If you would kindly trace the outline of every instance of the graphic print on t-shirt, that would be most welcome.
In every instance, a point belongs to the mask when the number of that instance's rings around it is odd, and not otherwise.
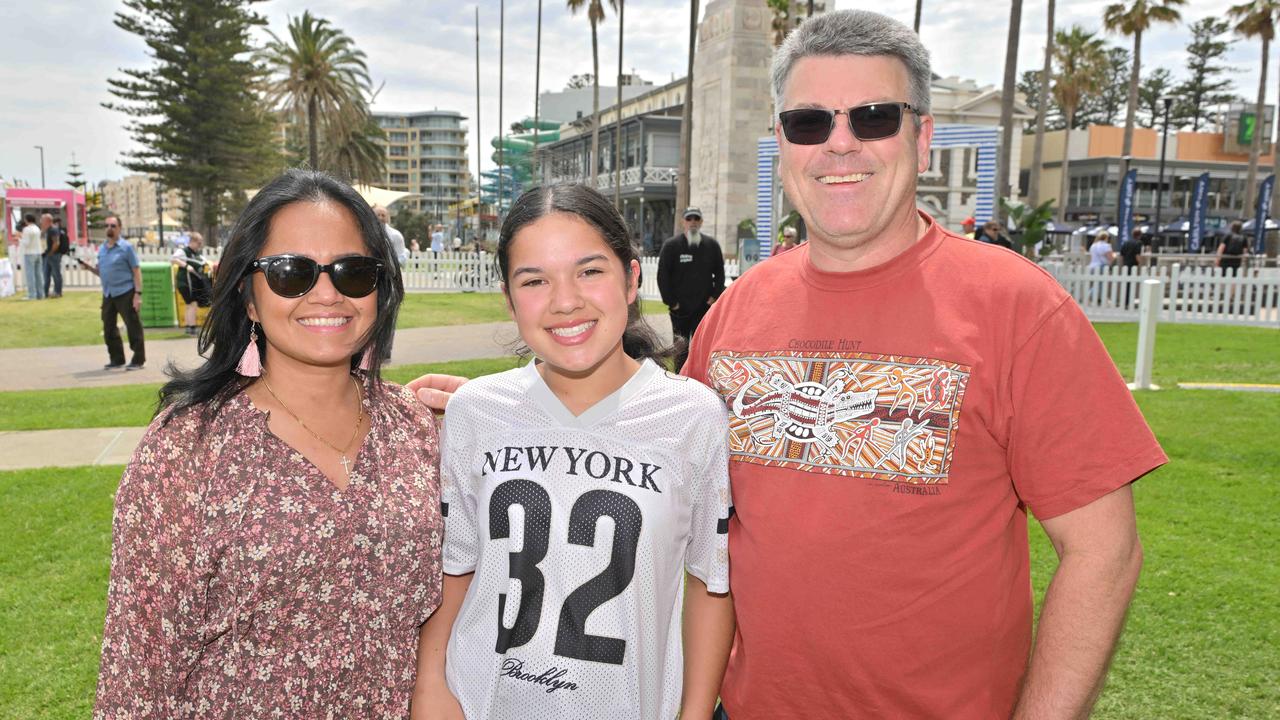
[[[960,407],[970,374],[970,367],[936,359],[861,353],[785,351],[762,353],[716,351],[711,355],[707,379],[730,407],[730,457],[739,461],[814,472],[912,484],[946,484],[958,427]]]

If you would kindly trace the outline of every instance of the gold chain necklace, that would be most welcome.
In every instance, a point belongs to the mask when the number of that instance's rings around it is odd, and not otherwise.
[[[358,434],[364,418],[362,392],[359,383],[353,375],[352,379],[357,391],[357,403],[358,413],[353,433],[343,448],[335,446],[306,425],[297,414],[292,411],[273,391],[265,375],[260,378],[269,393],[278,404],[288,412],[299,425],[316,439],[340,454],[340,460],[349,481],[351,460],[347,456],[346,448],[350,447]]]

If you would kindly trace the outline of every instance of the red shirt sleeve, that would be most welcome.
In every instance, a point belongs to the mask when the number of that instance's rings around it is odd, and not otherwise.
[[[1089,321],[1073,300],[1066,298],[1032,332],[1013,357],[1008,384],[1003,394],[1009,429],[1008,463],[1017,494],[1038,518],[1046,519],[1077,509],[1133,481],[1168,461],[1148,426],[1118,370]]]

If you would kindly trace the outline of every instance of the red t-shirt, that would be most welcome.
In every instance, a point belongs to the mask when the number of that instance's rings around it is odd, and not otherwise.
[[[732,720],[828,717],[959,718],[1009,717],[1028,658],[1033,624],[1026,508],[1042,519],[1066,513],[1121,487],[1167,461],[1097,335],[1074,301],[1038,266],[998,246],[973,243],[941,229],[927,215],[928,231],[912,248],[879,267],[848,273],[823,273],[810,264],[808,246],[753,267],[716,302],[694,337],[685,373],[717,389],[731,409],[731,475],[736,514],[728,527],[738,631],[721,695]]]

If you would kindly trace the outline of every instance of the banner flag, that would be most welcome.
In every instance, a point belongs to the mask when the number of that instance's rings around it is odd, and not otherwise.
[[[1190,211],[1190,223],[1188,239],[1188,252],[1199,253],[1203,244],[1207,206],[1209,179],[1209,172],[1204,172],[1197,179],[1193,189]]]
[[[1113,240],[1113,245],[1121,244],[1131,238],[1134,225],[1133,216],[1133,198],[1136,187],[1137,168],[1128,170],[1121,185],[1117,224],[1118,228],[1118,237]]]
[[[1259,189],[1259,193],[1256,204],[1256,208],[1254,232],[1254,254],[1263,254],[1265,247],[1265,222],[1268,216],[1270,199],[1277,175],[1272,174],[1265,179]]]

